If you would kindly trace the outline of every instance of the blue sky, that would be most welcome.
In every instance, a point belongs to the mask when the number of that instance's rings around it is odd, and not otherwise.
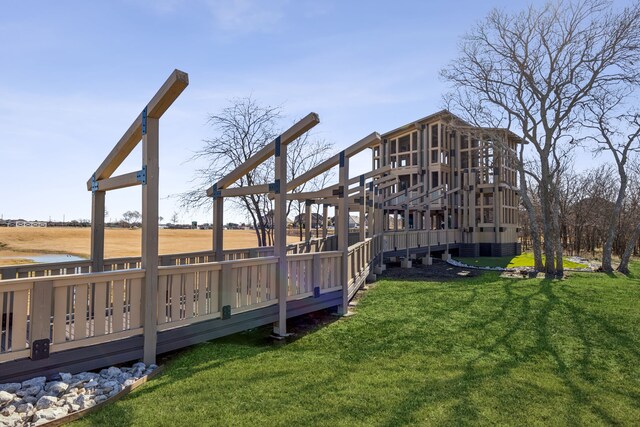
[[[207,114],[220,111],[231,98],[251,95],[261,103],[283,106],[283,127],[314,110],[322,120],[313,132],[341,149],[376,130],[381,133],[441,109],[441,93],[446,89],[437,72],[456,55],[458,38],[493,7],[516,9],[526,6],[506,0],[487,2],[368,1],[246,0],[145,0],[28,2],[3,2],[0,15],[0,213],[5,218],[69,220],[90,218],[90,195],[84,184],[174,67],[189,73],[190,85],[160,121],[160,214],[168,219],[178,209],[176,200],[168,196],[190,189],[195,163],[186,162],[212,132],[206,124]],[[127,210],[140,209],[140,191],[138,187],[108,193],[106,203],[110,219],[117,219]],[[141,154],[138,148],[115,174],[140,169]],[[181,221],[210,221],[208,212],[180,212]],[[370,167],[369,152],[352,162],[353,175]]]

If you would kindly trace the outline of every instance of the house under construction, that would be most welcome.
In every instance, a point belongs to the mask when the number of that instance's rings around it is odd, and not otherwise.
[[[372,149],[372,170],[390,166],[389,174],[396,176],[398,181],[382,189],[385,215],[384,228],[392,233],[407,230],[458,230],[460,240],[454,243],[460,256],[497,256],[518,255],[520,251],[517,234],[518,230],[518,183],[515,169],[512,167],[517,145],[522,139],[507,129],[491,129],[474,127],[447,111],[443,110],[383,134],[381,142]]]

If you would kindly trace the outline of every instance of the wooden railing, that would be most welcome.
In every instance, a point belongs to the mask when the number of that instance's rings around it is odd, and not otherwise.
[[[454,229],[450,230],[421,230],[390,232],[384,234],[384,250],[389,251],[406,249],[407,247],[411,248],[415,248],[431,246],[438,246],[448,244],[455,244],[461,242],[461,231]]]
[[[306,254],[292,255],[287,256],[289,277],[288,284],[288,300],[313,296],[315,291],[319,294],[327,292],[341,289],[341,262],[342,252],[334,251],[329,252],[323,252]],[[313,289],[317,287],[317,292]]]
[[[348,286],[349,290],[348,294],[350,300],[365,281],[370,272],[371,264],[372,260],[376,257],[373,251],[374,242],[372,238],[370,238],[349,247],[348,256]]]
[[[2,281],[0,296],[0,313],[2,313],[2,333],[0,341],[0,361],[10,360],[27,356],[34,341],[42,339],[50,339],[51,343],[50,353],[125,337],[141,333],[141,282],[145,274],[144,270],[125,271],[45,277],[15,279]]]

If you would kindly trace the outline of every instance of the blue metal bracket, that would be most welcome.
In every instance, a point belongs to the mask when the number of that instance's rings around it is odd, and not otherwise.
[[[145,107],[142,112],[142,135],[146,135],[147,131],[147,107]]]
[[[339,167],[344,167],[345,165],[345,152],[344,150],[339,153]]]
[[[218,184],[214,184],[212,190],[212,194],[211,196],[214,200],[220,197],[221,197],[221,190],[218,190],[217,185]]]
[[[148,166],[144,165],[141,170],[136,173],[136,178],[139,183],[140,181],[142,185],[146,185],[147,183],[147,167]]]
[[[95,193],[99,188],[99,184],[95,177],[95,173],[92,177],[91,189],[92,193]]]
[[[359,184],[360,186],[364,186],[365,184],[365,177],[364,175],[360,175]]]
[[[305,205],[308,207],[314,204],[315,202],[315,200],[311,199],[306,199],[305,201]]]
[[[343,197],[344,193],[344,186],[339,186],[338,189],[334,189],[332,192],[332,193],[334,196]]]
[[[314,298],[316,298],[320,297],[321,293],[320,295],[320,288],[321,287],[317,286],[313,288],[315,289],[313,291],[314,295]]]
[[[277,194],[281,193],[280,192],[280,180],[276,178],[275,182],[271,183],[269,183],[269,192]]]
[[[222,320],[226,320],[231,318],[231,307],[230,305],[226,305],[222,307],[222,317],[221,315]]]
[[[281,136],[278,136],[275,140],[275,157],[280,157],[281,149]]]

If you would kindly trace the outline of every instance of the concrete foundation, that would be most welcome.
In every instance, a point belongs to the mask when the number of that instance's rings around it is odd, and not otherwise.
[[[432,265],[432,257],[428,256],[424,256],[423,258],[422,256],[422,264],[425,265]]]
[[[412,261],[409,259],[405,259],[401,261],[401,267],[404,268],[411,268],[412,266]]]

